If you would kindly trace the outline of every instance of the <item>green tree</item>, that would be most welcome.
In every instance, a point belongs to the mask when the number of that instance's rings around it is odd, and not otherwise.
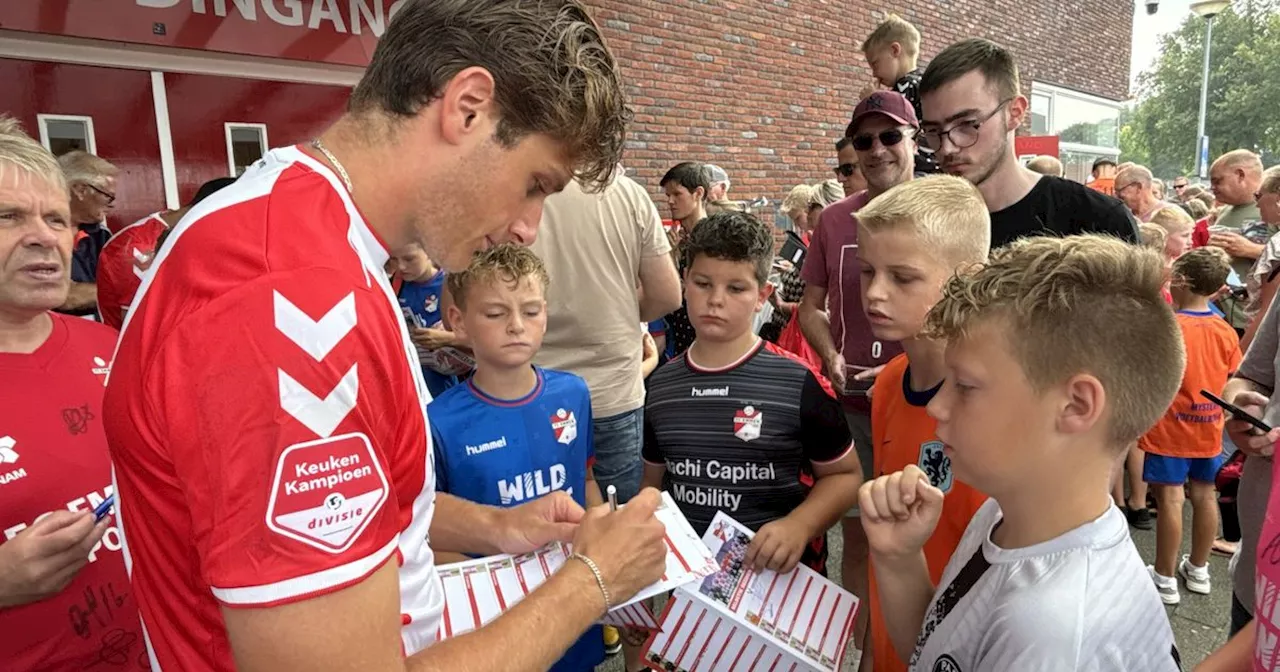
[[[1267,165],[1280,158],[1280,47],[1280,2],[1273,0],[1236,0],[1232,7],[1214,19],[1213,29],[1206,128],[1210,139],[1210,159],[1232,149],[1245,148],[1261,153]],[[1145,164],[1158,175],[1191,174],[1195,167],[1196,139],[1205,27],[1203,19],[1189,14],[1178,30],[1161,37],[1161,54],[1153,66],[1138,76],[1136,105],[1122,112],[1120,136],[1121,158]]]

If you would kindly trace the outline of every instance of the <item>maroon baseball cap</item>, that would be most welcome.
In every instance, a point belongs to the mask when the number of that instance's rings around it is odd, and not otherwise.
[[[885,116],[899,124],[907,125],[913,128],[919,128],[919,122],[913,106],[902,94],[892,91],[876,91],[861,101],[855,108],[851,121],[847,127],[845,133],[846,137],[851,137],[856,134],[859,123],[868,117],[879,114]]]

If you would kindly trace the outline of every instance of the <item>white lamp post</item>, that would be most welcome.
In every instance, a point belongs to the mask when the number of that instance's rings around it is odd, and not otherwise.
[[[1202,180],[1207,179],[1208,163],[1208,138],[1206,134],[1206,122],[1212,28],[1214,18],[1230,5],[1230,0],[1194,0],[1189,7],[1197,15],[1205,19],[1204,54],[1198,122],[1196,163],[1198,176]]]

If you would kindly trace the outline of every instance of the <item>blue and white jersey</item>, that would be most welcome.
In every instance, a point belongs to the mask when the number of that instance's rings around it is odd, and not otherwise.
[[[587,468],[594,458],[590,395],[585,381],[574,374],[534,367],[538,383],[528,395],[518,400],[500,400],[486,394],[469,381],[451,389],[427,406],[434,442],[438,489],[477,503],[508,508],[561,489],[584,507]]]
[[[441,307],[445,278],[445,272],[441,270],[425,281],[403,281],[398,294],[399,302],[409,325],[424,328],[438,327],[442,321]]]
[[[469,380],[450,389],[427,406],[433,440],[438,491],[483,504],[504,507],[516,506],[558,490],[566,491],[579,504],[585,506],[586,475],[594,457],[590,393],[584,380],[571,373],[535,368],[537,382],[534,389],[522,399],[502,400],[485,394]],[[592,627],[551,667],[552,672],[590,672],[605,658],[601,628]]]

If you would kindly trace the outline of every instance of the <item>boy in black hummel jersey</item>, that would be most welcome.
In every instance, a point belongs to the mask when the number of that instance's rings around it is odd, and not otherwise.
[[[753,318],[773,291],[766,279],[773,256],[773,239],[768,227],[750,214],[723,211],[707,218],[693,230],[685,246],[685,288],[689,317],[697,336],[690,349],[652,374],[644,416],[644,485],[666,487],[699,534],[704,532],[719,509],[757,532],[745,560],[758,569],[788,571],[801,561],[821,572],[825,568],[825,532],[854,504],[862,475],[843,412],[827,381],[798,359],[761,340],[752,330]]]

